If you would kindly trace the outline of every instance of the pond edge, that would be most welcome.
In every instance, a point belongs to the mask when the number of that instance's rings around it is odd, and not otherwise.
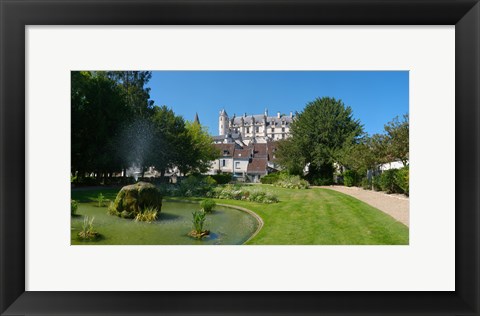
[[[257,214],[253,211],[249,209],[242,207],[228,204],[218,203],[216,205],[231,208],[248,213],[256,219],[258,223],[258,226],[255,232],[243,243],[240,245],[244,245],[255,237],[260,231],[263,228],[264,224],[263,219]],[[172,202],[182,202],[196,204],[200,204],[200,202],[198,201],[186,200],[168,199],[164,199],[165,201]]]

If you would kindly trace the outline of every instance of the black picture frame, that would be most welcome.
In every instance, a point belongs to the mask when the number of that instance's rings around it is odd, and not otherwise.
[[[336,0],[242,0],[183,0],[179,1],[109,0],[93,1],[83,0],[0,0],[1,41],[0,124],[1,129],[0,196],[1,254],[0,312],[4,315],[224,315],[318,314],[327,315],[479,315],[479,166],[480,8],[478,1],[432,0]],[[163,24],[208,25],[251,24],[256,25],[276,24],[298,25],[455,25],[456,82],[455,86],[456,196],[456,290],[452,292],[29,292],[25,289],[25,25],[159,25]]]

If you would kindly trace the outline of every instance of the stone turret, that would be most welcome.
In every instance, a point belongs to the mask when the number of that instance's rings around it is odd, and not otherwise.
[[[219,135],[226,135],[228,131],[228,124],[229,118],[228,120],[228,115],[224,109],[222,109],[219,114]]]

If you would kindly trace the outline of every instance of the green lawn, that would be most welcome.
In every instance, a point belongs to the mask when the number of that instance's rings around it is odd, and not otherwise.
[[[242,206],[255,212],[263,219],[264,225],[261,231],[247,244],[270,245],[405,245],[409,243],[409,228],[383,212],[356,199],[338,192],[326,189],[314,188],[304,190],[286,189],[265,185],[261,186],[267,190],[272,191],[279,197],[280,203],[268,204],[230,200],[216,200],[219,203]],[[114,200],[117,189],[102,189],[100,190],[78,191],[72,191],[72,198],[84,202],[95,199],[101,191],[107,199]]]

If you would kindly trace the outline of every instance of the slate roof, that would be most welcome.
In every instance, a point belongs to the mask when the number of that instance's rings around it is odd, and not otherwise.
[[[247,169],[247,173],[250,174],[266,174],[267,170],[267,159],[265,158],[253,158],[251,162],[251,163],[248,164]]]

